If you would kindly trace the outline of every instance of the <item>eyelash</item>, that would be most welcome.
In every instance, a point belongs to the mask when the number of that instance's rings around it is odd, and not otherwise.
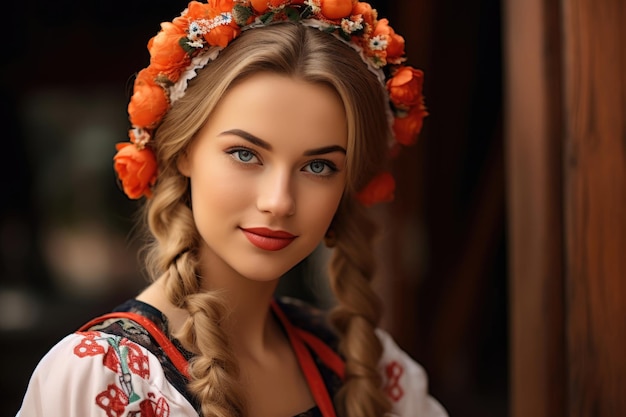
[[[304,168],[309,167],[316,163],[321,163],[325,165],[325,168],[327,168],[331,171],[325,174],[321,173],[317,173],[309,171],[306,172],[312,173],[311,174],[321,178],[328,178],[334,175],[338,170],[335,164],[327,160],[317,159],[307,163]]]
[[[234,147],[236,148],[231,148],[226,151],[226,153],[230,154],[236,162],[238,162],[244,164],[249,164],[253,163],[249,160],[245,161],[241,159],[241,154],[239,153],[245,152],[250,153],[251,157],[254,158],[259,159],[258,155],[251,149],[244,147]]]
[[[230,155],[237,162],[246,165],[253,164],[252,159],[256,158],[257,160],[261,160],[260,159],[256,152],[249,148],[239,146],[241,147],[236,147],[226,150],[226,153]],[[325,168],[327,168],[331,171],[327,173],[317,173],[307,170],[306,172],[317,177],[322,178],[328,178],[334,175],[338,170],[337,166],[332,162],[328,160],[320,159],[316,159],[309,162],[304,166],[303,170],[309,167],[313,164],[317,163],[321,163],[325,165]],[[251,155],[251,159],[247,161],[241,159],[241,152],[246,152]]]

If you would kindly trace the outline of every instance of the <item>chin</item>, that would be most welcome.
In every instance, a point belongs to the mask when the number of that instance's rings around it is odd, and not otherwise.
[[[240,271],[239,271],[242,276],[251,281],[262,282],[273,282],[277,281],[284,275],[290,271],[294,267],[292,266],[285,268],[277,268],[273,267],[263,268],[259,268],[257,264],[256,267]]]
[[[242,267],[238,268],[237,272],[248,280],[260,282],[273,282],[278,280],[286,274],[302,261],[307,256],[295,259],[290,259],[290,262],[276,262],[276,259],[251,259]]]

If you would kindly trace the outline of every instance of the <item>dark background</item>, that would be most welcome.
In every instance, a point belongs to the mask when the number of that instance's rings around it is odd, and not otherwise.
[[[137,243],[132,237],[135,203],[127,200],[116,184],[111,162],[116,142],[126,140],[129,79],[149,61],[145,43],[160,29],[158,23],[178,15],[187,2],[124,1],[86,2],[34,0],[5,4],[0,85],[4,163],[0,165],[3,181],[0,220],[0,389],[3,406],[0,415],[12,416],[17,411],[29,377],[39,359],[54,343],[96,314],[104,312],[145,285],[136,255]],[[501,7],[499,0],[423,2],[428,16],[415,16],[416,26],[404,14],[410,1],[373,2],[382,17],[389,17],[395,29],[409,39],[412,30],[426,35],[412,65],[425,69],[426,77],[425,93],[430,111],[419,144],[400,161],[398,208],[390,227],[405,224],[420,240],[420,251],[408,255],[419,259],[419,284],[413,298],[416,306],[393,327],[394,336],[428,371],[431,391],[455,417],[508,415],[507,255],[501,118],[502,114]],[[282,289],[321,303],[304,283]],[[297,277],[308,276],[306,262],[293,272]]]

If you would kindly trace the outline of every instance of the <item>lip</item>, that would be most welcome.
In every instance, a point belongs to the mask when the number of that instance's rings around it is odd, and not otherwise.
[[[297,236],[285,231],[268,229],[269,228],[258,227],[253,228],[240,228],[248,240],[255,246],[260,249],[270,251],[277,251],[285,248],[295,240]]]

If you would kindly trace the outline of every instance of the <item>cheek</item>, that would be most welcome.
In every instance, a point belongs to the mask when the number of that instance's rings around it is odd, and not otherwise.
[[[195,172],[191,179],[192,203],[195,208],[199,208],[199,204],[203,206],[203,210],[208,211],[220,211],[229,210],[245,203],[249,199],[250,193],[250,181],[243,181],[236,172],[225,169],[218,164],[207,164],[202,169]]]
[[[322,237],[324,235],[337,210],[343,191],[343,187],[338,187],[331,190],[326,190],[326,192],[314,193],[308,193],[300,205],[300,213],[306,213],[307,218],[311,219],[311,223],[315,223],[315,225],[319,230]]]

